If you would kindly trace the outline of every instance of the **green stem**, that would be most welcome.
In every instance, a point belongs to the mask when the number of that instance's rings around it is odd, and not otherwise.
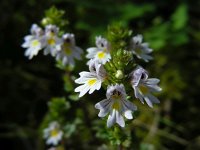
[[[118,147],[118,150],[123,150],[123,145],[121,143]]]

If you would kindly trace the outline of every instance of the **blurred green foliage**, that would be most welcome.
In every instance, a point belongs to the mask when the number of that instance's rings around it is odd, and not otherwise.
[[[68,23],[67,19],[65,18],[64,17],[65,11],[63,10],[59,10],[54,6],[51,7],[51,8],[45,11],[45,16],[41,22],[43,26],[50,25],[48,24],[53,24],[57,26],[61,29],[65,27]]]
[[[200,23],[199,19],[200,13],[200,2],[195,0],[173,1],[121,0],[101,0],[97,1],[93,0],[53,0],[49,1],[45,0],[29,0],[25,1],[19,0],[2,0],[0,3],[1,24],[0,25],[0,44],[1,48],[0,63],[0,139],[1,149],[13,149],[20,150],[45,149],[44,145],[45,143],[37,129],[43,129],[52,118],[56,119],[61,118],[60,122],[64,122],[62,127],[66,134],[66,139],[65,144],[67,149],[116,149],[115,146],[110,145],[110,140],[117,142],[118,138],[124,138],[116,135],[116,139],[110,139],[109,133],[106,129],[104,121],[100,120],[97,116],[97,112],[94,108],[94,104],[105,97],[105,91],[97,91],[93,96],[89,95],[77,102],[77,95],[69,95],[75,86],[73,82],[74,77],[64,72],[62,66],[55,67],[53,58],[47,57],[40,55],[29,62],[24,56],[24,49],[20,48],[24,35],[28,34],[31,23],[40,23],[40,20],[45,16],[45,11],[53,5],[65,11],[66,12],[58,12],[54,7],[46,12],[46,16],[50,14],[57,16],[64,17],[67,21],[55,23],[60,25],[64,31],[76,33],[76,43],[84,49],[90,46],[94,46],[95,35],[106,35],[107,27],[117,21],[133,30],[133,35],[138,34],[143,34],[145,41],[150,43],[150,45],[154,50],[153,55],[155,59],[148,64],[143,64],[149,71],[151,77],[157,77],[161,79],[161,86],[163,90],[159,97],[162,103],[153,109],[150,109],[141,104],[137,100],[133,100],[138,106],[139,110],[135,115],[136,120],[128,122],[127,128],[124,132],[127,138],[123,142],[123,148],[129,149],[150,150],[196,150],[200,149],[200,123],[199,119],[200,113],[199,108],[200,70],[199,72],[200,60]],[[78,70],[86,70],[87,68],[83,63],[77,62],[76,68],[71,72],[78,75]],[[62,97],[53,99],[52,97]]]

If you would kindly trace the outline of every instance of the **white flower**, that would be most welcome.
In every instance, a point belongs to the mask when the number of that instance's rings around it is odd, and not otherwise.
[[[31,59],[38,54],[38,53],[44,46],[43,30],[36,24],[33,24],[30,31],[31,33],[31,35],[29,35],[25,36],[24,41],[25,41],[22,45],[23,48],[27,48],[25,52],[25,56],[26,56],[30,59]]]
[[[53,56],[55,56],[59,50],[58,49],[59,45],[61,45],[61,40],[58,36],[59,28],[57,26],[53,25],[47,25],[45,28],[45,38],[46,46],[44,50],[44,55],[46,55],[50,53]]]
[[[74,64],[74,58],[78,59],[79,61],[81,58],[81,54],[83,53],[82,49],[76,46],[75,41],[74,34],[71,34],[67,33],[62,36],[62,44],[56,48],[59,50],[56,56],[57,61],[58,60],[61,60],[63,64],[64,65],[68,64],[67,63],[73,66],[74,66],[75,62]]]
[[[145,62],[149,62],[147,61],[154,59],[150,56],[149,55],[152,51],[152,49],[150,49],[148,43],[142,43],[143,36],[141,35],[136,35],[138,36],[134,36],[131,40],[131,46],[130,46],[133,52],[133,54],[135,54],[139,59],[143,59]]]
[[[156,97],[151,94],[151,92],[160,92],[162,89],[156,84],[158,84],[160,80],[156,78],[148,78],[148,76],[147,71],[140,67],[139,67],[134,71],[133,71],[132,75],[132,79],[131,83],[134,90],[135,96],[135,97],[140,99],[140,100],[144,105],[144,100],[148,105],[149,107],[153,107],[153,103],[160,103],[160,102]]]
[[[114,85],[108,86],[106,95],[107,99],[105,99],[99,102],[95,105],[95,108],[100,110],[99,114],[97,115],[100,117],[104,117],[109,113],[108,119],[107,122],[107,127],[111,127],[112,125],[116,123],[123,127],[125,126],[125,122],[123,116],[128,119],[133,119],[132,112],[137,110],[137,108],[134,104],[127,100],[126,99],[127,95],[123,84],[118,85],[117,83],[116,85]]]
[[[48,128],[44,129],[44,138],[48,140],[45,142],[49,145],[53,145],[55,146],[61,141],[63,134],[63,133],[60,129],[60,127],[58,123],[58,122],[55,121],[50,123]]]
[[[87,53],[86,58],[93,59],[94,59],[99,62],[99,63],[104,64],[107,62],[111,59],[111,56],[109,52],[110,49],[110,45],[108,41],[100,36],[98,37],[96,37],[96,45],[97,47],[88,48],[87,50],[88,54]]]
[[[139,83],[142,78],[143,80],[148,78],[148,72],[144,69],[142,67],[138,66],[131,74],[132,78],[131,84],[134,86],[137,86]]]
[[[75,82],[83,85],[81,85],[75,89],[75,92],[80,92],[79,97],[81,97],[87,93],[89,90],[89,94],[93,93],[95,90],[99,90],[101,87],[102,82],[105,80],[106,74],[106,73],[102,65],[95,61],[91,61],[89,65],[89,68],[90,72],[82,71],[84,72],[79,73],[80,77],[81,78],[76,79]]]

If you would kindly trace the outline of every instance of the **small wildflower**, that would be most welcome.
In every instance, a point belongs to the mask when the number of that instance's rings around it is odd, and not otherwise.
[[[110,60],[111,58],[111,56],[109,52],[110,48],[110,44],[109,43],[106,39],[101,37],[101,36],[97,37],[96,38],[96,45],[97,47],[88,48],[87,50],[88,54],[87,53],[86,58],[93,59],[94,59],[99,62],[99,63],[104,64]]]
[[[27,48],[25,52],[25,56],[26,56],[30,59],[31,59],[38,54],[38,53],[44,46],[43,30],[36,24],[33,24],[30,31],[31,33],[31,35],[29,35],[25,36],[24,41],[25,41],[22,45],[23,48]]]
[[[95,108],[100,110],[99,114],[97,115],[100,117],[104,117],[109,113],[108,119],[107,122],[107,127],[111,127],[112,125],[116,123],[123,127],[125,126],[125,122],[123,116],[128,119],[133,119],[132,112],[137,110],[137,108],[134,104],[127,100],[126,99],[127,95],[123,84],[118,84],[114,85],[108,86],[106,96],[107,98],[99,102],[95,105]]]
[[[148,78],[148,76],[147,71],[140,67],[138,67],[132,74],[132,79],[131,83],[134,90],[135,96],[137,99],[138,97],[143,104],[145,100],[149,107],[153,107],[153,103],[160,103],[160,102],[156,97],[151,94],[151,92],[160,92],[162,89],[156,84],[158,84],[160,80],[156,78]]]
[[[75,62],[74,64],[74,58],[78,59],[79,61],[81,58],[81,54],[83,53],[82,49],[76,46],[75,41],[74,34],[71,34],[67,33],[62,36],[62,44],[57,47],[58,51],[59,50],[57,54],[56,55],[56,59],[58,60],[62,60],[63,65],[66,65],[67,63],[73,66],[74,66]]]
[[[80,77],[81,78],[76,79],[75,82],[83,85],[81,85],[75,89],[75,92],[80,92],[79,97],[81,97],[87,93],[89,90],[89,94],[93,93],[95,90],[99,90],[101,87],[102,82],[104,81],[106,76],[106,72],[102,65],[97,62],[98,61],[94,61],[96,60],[90,62],[89,67],[90,72],[88,72],[84,71],[79,73]]]
[[[57,26],[53,25],[47,25],[45,28],[45,34],[46,46],[44,50],[44,55],[46,55],[50,53],[53,56],[55,56],[59,50],[56,48],[60,46],[58,45],[61,45],[61,40],[58,36],[59,28]]]
[[[60,129],[60,127],[58,123],[58,122],[55,121],[50,123],[48,128],[44,129],[44,138],[48,140],[45,142],[49,145],[55,145],[53,146],[59,145],[57,144],[61,141],[63,134],[63,133]]]
[[[141,79],[147,79],[148,77],[148,72],[144,69],[142,67],[138,66],[131,74],[132,78],[131,84],[134,86],[137,86],[139,83]]]
[[[131,46],[130,46],[133,52],[133,54],[135,54],[139,59],[143,59],[145,62],[149,62],[147,61],[154,59],[150,56],[149,55],[152,51],[152,49],[150,49],[148,43],[142,43],[143,36],[141,35],[138,35],[134,36],[131,40]]]

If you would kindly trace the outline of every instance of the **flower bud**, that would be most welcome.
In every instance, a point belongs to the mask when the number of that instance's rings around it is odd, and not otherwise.
[[[120,57],[123,55],[123,51],[121,49],[117,51],[117,56]]]
[[[46,17],[42,19],[41,24],[45,26],[49,24],[50,24],[50,18]]]
[[[122,79],[124,76],[123,72],[121,70],[117,70],[116,74],[115,75],[116,78],[118,79]]]

